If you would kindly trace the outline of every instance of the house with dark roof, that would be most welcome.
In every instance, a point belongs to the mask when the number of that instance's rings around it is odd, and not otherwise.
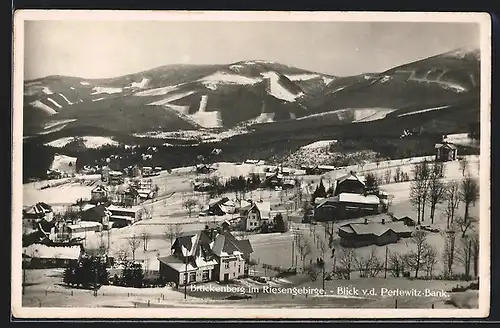
[[[270,223],[270,217],[271,207],[269,201],[252,201],[249,207],[245,207],[241,209],[240,215],[247,231],[257,230],[261,228],[264,223]]]
[[[159,270],[159,274],[168,281],[180,285],[190,284],[216,280],[214,273],[215,268],[218,263],[210,245],[214,236],[211,236],[211,230],[202,230],[191,232],[183,232],[174,242],[171,248],[172,254],[168,256],[159,258],[160,265]]]
[[[181,285],[206,282],[209,281],[227,281],[245,276],[248,272],[247,263],[253,250],[248,240],[237,240],[229,231],[221,232],[207,226],[204,230],[191,232],[184,232],[174,242],[171,249],[172,255],[159,258],[160,266],[160,276],[171,282]]]
[[[53,211],[51,206],[43,202],[39,202],[35,204],[24,209],[23,210],[23,219],[30,220],[28,219],[37,220],[44,219],[48,221],[51,221],[53,217]]]
[[[38,268],[65,268],[77,264],[83,252],[83,247],[78,245],[60,246],[52,246],[41,244],[32,244],[23,248],[23,267],[35,269]]]
[[[397,222],[402,222],[407,226],[414,226],[416,225],[416,221],[413,219],[407,216],[405,216],[401,218],[394,220]]]
[[[350,193],[341,193],[339,195],[319,200],[314,209],[314,219],[317,221],[324,221],[341,220],[369,215],[373,215],[381,212],[381,206],[380,199],[375,195],[366,195]]]
[[[457,159],[457,153],[458,155],[457,146],[451,143],[446,142],[443,142],[435,144],[435,160],[441,162],[449,161],[453,161]]]
[[[379,222],[369,222],[366,219],[364,223],[351,223],[343,225],[339,228],[338,233],[341,240],[341,245],[345,247],[360,247],[372,245],[383,246],[392,243],[396,243],[401,238],[406,238],[411,237],[412,230],[402,222],[387,222],[384,218]]]
[[[352,170],[350,173],[337,179],[336,184],[335,190],[333,196],[337,196],[343,193],[358,194],[366,194],[365,178],[356,174]]]
[[[91,207],[81,212],[81,219],[82,221],[93,222],[97,222],[102,224],[104,229],[107,229],[109,224],[109,218],[110,218],[112,214],[105,205],[106,204],[100,204],[93,207]]]
[[[91,191],[91,201],[94,203],[102,202],[106,202],[108,198],[108,188],[102,185],[98,185],[93,189]]]
[[[351,171],[350,173],[337,179],[335,189],[332,197],[320,199],[315,203],[314,214],[315,221],[323,221],[342,220],[376,214],[382,212],[382,206],[380,198],[375,195],[370,195],[366,193],[365,177],[358,175]]]

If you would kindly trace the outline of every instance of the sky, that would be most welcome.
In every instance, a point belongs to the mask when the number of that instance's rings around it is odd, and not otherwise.
[[[339,76],[345,76],[371,72],[380,72],[410,62],[462,47],[479,46],[479,26],[471,23],[373,22],[278,22],[164,21],[45,21],[26,21],[25,29],[24,79],[29,80],[50,75],[63,75],[87,78],[99,78],[114,77],[137,72],[168,64],[227,64],[244,60],[268,60],[317,72]]]

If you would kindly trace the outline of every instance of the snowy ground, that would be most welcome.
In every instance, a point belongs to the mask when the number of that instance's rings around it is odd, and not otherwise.
[[[150,131],[152,132],[134,134],[133,136],[138,137],[143,137],[165,139],[192,140],[206,142],[204,143],[213,142],[218,142],[222,140],[230,138],[237,135],[244,134],[248,133],[248,130],[244,128],[234,128],[229,130],[224,131],[202,130],[189,130],[168,132],[156,131]]]
[[[57,170],[63,173],[73,174],[76,173],[76,162],[77,158],[69,156],[56,154],[50,167],[50,170]]]
[[[111,138],[110,137],[94,136],[84,136],[80,137],[84,144],[86,148],[99,148],[105,145],[117,146],[119,143]],[[66,138],[61,138],[50,142],[45,144],[45,145],[53,147],[60,148],[64,147],[75,139],[74,137],[64,137]]]
[[[100,233],[89,233],[85,241],[85,248],[92,249],[109,242],[110,255],[115,256],[122,250],[142,262],[146,270],[158,271],[158,256],[170,255],[170,241],[164,236],[170,224],[180,224],[183,231],[199,230],[208,222],[225,218],[198,218],[199,207],[194,208],[191,219],[182,205],[185,199],[193,197],[206,204],[208,196],[193,192],[191,182],[197,177],[190,168],[179,168],[170,173],[162,172],[153,179],[160,189],[157,199],[143,203],[151,212],[153,219],[142,221],[128,227]],[[25,306],[80,306],[147,307],[148,301],[158,307],[181,306],[184,302],[182,293],[169,288],[131,289],[107,286],[101,289],[97,298],[89,291],[70,289],[60,285],[62,272],[35,270],[39,276],[28,279],[29,286],[23,299]],[[251,240],[254,251],[251,255],[259,264],[251,269],[253,273],[262,276],[274,276],[262,264],[278,265],[287,268],[295,262],[301,265],[297,249],[292,250],[292,232],[260,235],[251,234],[244,237]],[[56,204],[74,202],[77,198],[89,198],[93,183],[97,183],[99,176],[87,176],[88,181],[82,185],[69,179],[51,182],[57,186],[39,191],[46,182],[24,184],[23,202],[26,206],[39,201]],[[390,308],[394,306],[394,299],[380,297],[368,300],[348,300],[340,298],[293,298],[289,296],[271,297],[268,305],[279,306],[285,304],[305,304],[313,306],[348,307],[371,307]],[[353,272],[353,279],[346,285],[373,287],[414,288],[452,288],[458,282],[409,280],[400,278],[382,279],[359,279]],[[419,162],[423,157],[378,163],[367,163],[362,168],[357,166],[345,168],[339,172],[332,172],[324,176],[325,184],[332,183],[336,177],[351,170],[364,173],[371,171],[380,174],[389,169],[394,170],[398,166],[405,172],[410,172],[411,164]],[[409,201],[409,182],[384,184],[382,188],[394,196],[391,210],[397,218],[406,215],[415,218],[415,212]],[[280,211],[296,221],[301,221],[301,211],[291,207],[288,214],[281,204],[293,197],[293,192],[255,191],[246,195],[254,199],[262,198],[271,202],[273,212]],[[301,231],[314,246],[305,263],[320,256],[327,258],[327,269],[332,267],[334,261],[323,254],[314,239],[325,240],[324,227],[318,224],[312,228],[306,224],[292,223],[292,231]],[[238,165],[229,163],[219,163],[217,173],[224,177],[249,173],[262,167],[251,164]],[[399,299],[399,307],[429,307],[433,304],[437,308],[454,306],[444,304],[444,298],[423,298]],[[459,162],[447,162],[445,166],[446,180],[462,179]],[[407,238],[388,246],[388,254],[395,252],[408,252],[415,247]],[[428,233],[427,241],[440,253],[444,248],[444,240],[440,233]],[[129,240],[134,236],[140,238],[144,234],[148,236],[146,248],[142,240],[133,256]],[[442,229],[447,221],[442,214],[442,207],[438,206],[434,225]],[[228,302],[188,298],[188,302],[210,306],[215,302],[222,306]],[[474,303],[474,297],[453,296],[462,308]],[[468,169],[475,177],[478,173],[477,156],[470,156]],[[302,181],[315,184],[319,182],[320,176],[301,176]],[[356,248],[356,256],[365,256],[370,253],[371,247]],[[333,290],[347,281],[332,281],[325,284]],[[265,298],[258,298],[247,302],[254,305],[267,303]],[[385,247],[377,247],[377,254],[380,259],[384,258]],[[478,216],[479,204],[471,208],[471,215]],[[436,274],[442,271],[442,265],[440,260],[434,269]],[[305,282],[303,286],[317,286],[320,282]],[[458,263],[455,272],[461,272]],[[234,194],[226,194],[229,198],[234,198]],[[336,237],[335,244],[341,250]],[[462,213],[464,208],[459,208],[457,212]]]

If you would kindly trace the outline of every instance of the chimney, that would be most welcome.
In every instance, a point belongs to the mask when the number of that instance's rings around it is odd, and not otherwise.
[[[385,224],[385,218],[382,218],[381,223],[384,224]]]
[[[366,218],[364,218],[364,224],[368,224],[368,219]]]

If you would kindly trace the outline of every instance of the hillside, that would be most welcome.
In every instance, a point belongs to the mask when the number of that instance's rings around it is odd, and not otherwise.
[[[304,98],[319,93],[334,77],[271,62],[257,61],[247,61],[226,65],[171,65],[111,79],[89,79],[61,76],[53,76],[25,82],[24,91],[24,123],[25,135],[48,134],[60,130],[71,128],[91,128],[107,130],[110,134],[209,128],[232,128],[239,124],[283,120],[305,115],[307,109],[302,103]]]
[[[382,73],[369,73],[347,77],[334,77],[266,61],[247,61],[226,65],[191,66],[185,65],[171,65],[112,79],[91,80],[71,77],[55,76],[27,82],[25,86],[25,141],[34,144],[59,145],[74,136],[92,136],[109,137],[121,144],[167,146],[169,155],[174,152],[178,158],[169,160],[176,165],[216,148],[222,149],[222,157],[229,161],[239,161],[245,158],[282,159],[297,151],[300,147],[319,140],[334,139],[338,140],[383,138],[382,145],[389,144],[389,154],[400,156],[414,145],[409,141],[397,151],[397,142],[404,131],[412,131],[429,139],[429,145],[443,134],[466,133],[479,122],[479,53],[473,49],[460,49],[390,69]],[[186,145],[206,145],[187,150]],[[375,149],[381,154],[384,149]]]

